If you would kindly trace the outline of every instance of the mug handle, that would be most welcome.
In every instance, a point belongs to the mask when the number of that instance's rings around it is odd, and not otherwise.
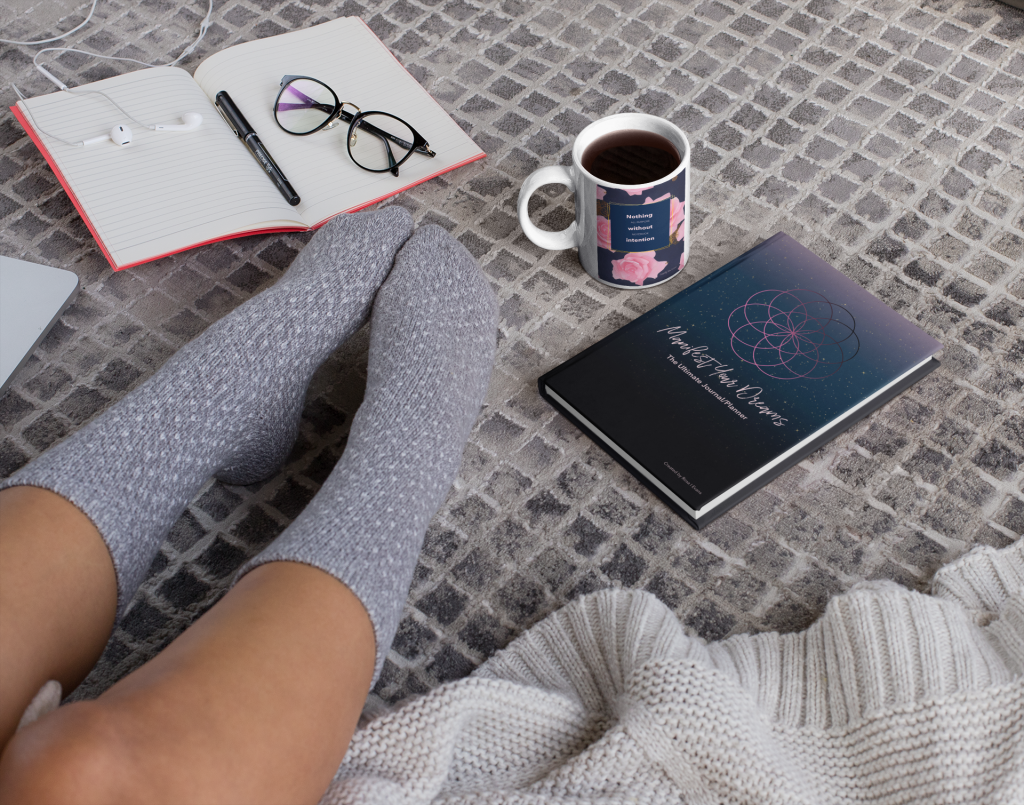
[[[575,186],[573,171],[562,166],[548,166],[535,171],[525,180],[518,199],[518,218],[524,232],[531,241],[542,248],[552,250],[561,250],[576,247],[577,224],[575,220],[565,229],[559,232],[553,232],[542,230],[530,221],[528,211],[529,200],[541,186],[549,184],[561,184],[573,190]]]

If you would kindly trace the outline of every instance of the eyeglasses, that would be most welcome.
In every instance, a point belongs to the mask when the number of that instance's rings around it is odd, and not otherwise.
[[[274,105],[274,115],[279,126],[288,133],[303,136],[336,126],[341,120],[350,123],[346,139],[348,152],[355,165],[372,172],[389,172],[397,177],[401,166],[416,152],[432,157],[436,156],[424,138],[402,119],[388,113],[377,111],[362,112],[354,103],[339,101],[337,94],[323,82],[309,77],[288,75],[281,79],[281,89]]]

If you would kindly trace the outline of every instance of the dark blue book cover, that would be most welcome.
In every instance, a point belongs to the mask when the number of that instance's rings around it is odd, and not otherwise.
[[[942,345],[786,234],[778,234],[671,298],[541,378],[541,389],[643,474],[681,499],[695,517],[750,478],[804,447],[851,411],[890,398],[883,393],[929,360]]]

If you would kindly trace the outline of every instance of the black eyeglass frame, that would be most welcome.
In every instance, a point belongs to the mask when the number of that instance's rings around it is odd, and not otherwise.
[[[409,159],[414,152],[423,154],[429,157],[435,157],[436,153],[430,149],[427,141],[406,121],[392,114],[380,111],[363,111],[352,102],[342,102],[332,88],[318,79],[300,75],[286,75],[281,79],[279,92],[274,102],[273,108],[275,121],[282,130],[293,136],[306,136],[334,126],[339,119],[349,123],[349,127],[346,137],[346,145],[351,160],[358,167],[369,172],[389,172],[399,177],[399,167]],[[278,105],[289,84],[298,79],[313,81],[329,91],[334,100],[334,109],[329,109],[323,104],[313,104],[316,108],[328,113],[327,119],[317,127],[307,132],[294,132],[284,127],[277,116]],[[388,157],[389,167],[380,169],[369,168],[359,162],[352,153],[352,146],[356,138],[355,128],[379,137],[383,141]],[[367,115],[381,115],[389,117],[405,125],[413,135],[412,144],[363,120]],[[404,157],[396,161],[388,140],[408,150]],[[353,114],[345,110],[346,106],[352,107],[357,113]]]

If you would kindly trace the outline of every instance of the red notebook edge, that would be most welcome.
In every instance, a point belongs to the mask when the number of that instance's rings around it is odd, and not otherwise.
[[[16,105],[9,107],[15,117],[46,160],[92,235],[102,253],[115,271],[127,266],[118,267],[113,258],[107,250],[76,196],[72,191],[64,176],[57,166],[48,150],[43,144],[41,139],[29,122]]]
[[[486,153],[482,152],[449,167],[410,183],[402,187],[361,204],[343,211],[338,214],[345,214],[359,211],[428,181],[449,172],[486,157]],[[331,216],[313,225],[310,229],[318,229],[335,216]]]
[[[101,252],[115,272],[152,262],[171,255],[209,244],[253,235],[308,231],[317,229],[337,215],[333,215],[309,227],[285,227],[248,230],[210,239],[131,263],[118,265],[105,246],[76,196],[73,192],[37,133],[15,104],[9,108],[45,159],[92,235]],[[361,204],[338,213],[343,214],[359,211],[411,188],[456,169],[486,157],[486,153],[482,152],[458,163]]]
[[[64,176],[43,144],[40,137],[16,105],[9,108],[46,160],[93,237],[101,252],[115,272],[157,260],[176,253],[223,240],[257,234],[278,232],[309,231],[305,228],[288,228],[251,230],[208,240],[128,264],[118,265],[103,243],[101,238],[86,214],[80,202],[69,186]]]

